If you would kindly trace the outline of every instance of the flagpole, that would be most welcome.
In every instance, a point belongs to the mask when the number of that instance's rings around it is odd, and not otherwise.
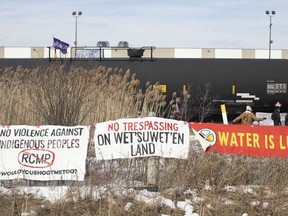
[[[53,43],[52,41],[52,47],[54,47],[54,58],[57,58],[57,54],[56,49],[54,46],[54,33],[52,36]]]

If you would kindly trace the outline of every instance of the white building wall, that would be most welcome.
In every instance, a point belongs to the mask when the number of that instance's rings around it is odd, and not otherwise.
[[[111,49],[104,49],[104,58],[111,58],[112,57],[112,53]]]
[[[241,60],[242,56],[242,50],[230,49],[215,49],[215,58],[240,58]]]
[[[255,59],[268,59],[269,57],[269,51],[267,50],[255,50]]]
[[[282,50],[271,50],[271,58],[276,59],[281,59],[282,57]]]
[[[31,49],[30,47],[24,48],[10,47],[6,48],[5,46],[4,51],[4,58],[31,58]]]
[[[194,49],[176,48],[174,51],[174,58],[202,58],[202,49]]]
[[[255,50],[255,58],[258,59],[269,59],[269,50]],[[282,50],[271,50],[271,59],[282,59]]]

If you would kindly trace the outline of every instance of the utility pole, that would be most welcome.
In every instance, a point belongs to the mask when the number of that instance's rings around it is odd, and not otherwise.
[[[74,43],[75,47],[75,57],[76,59],[77,45],[77,22],[78,16],[79,18],[82,14],[82,12],[81,11],[75,12],[77,11],[73,11],[72,14],[76,19],[75,28],[75,39]]]
[[[274,10],[270,12],[268,9],[266,12],[267,17],[268,15],[270,19],[269,30],[269,60],[271,57],[271,46],[273,42],[273,40],[271,38],[272,20],[272,18],[276,13]]]

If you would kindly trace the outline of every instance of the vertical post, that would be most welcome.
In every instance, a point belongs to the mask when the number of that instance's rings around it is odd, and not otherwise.
[[[271,57],[271,46],[273,42],[273,40],[271,39],[272,23],[272,18],[276,13],[275,11],[271,11],[271,14],[269,10],[267,10],[266,13],[267,16],[269,16],[269,22],[270,20],[269,27],[269,60]]]
[[[223,123],[227,125],[228,123],[227,115],[226,110],[225,104],[221,104],[221,111],[222,115]]]
[[[101,50],[102,47],[100,45],[100,61],[102,61],[102,48]],[[104,53],[104,50],[103,51]]]
[[[48,47],[49,51],[48,58],[50,62],[51,60],[51,55],[50,50],[51,52],[51,47]]]
[[[269,59],[271,59],[271,43],[272,45],[271,35],[272,21],[272,16],[270,16],[270,20],[269,31]]]
[[[82,14],[81,10],[80,12],[79,10],[77,14],[76,11],[73,11],[72,14],[75,18],[76,19],[75,26],[75,39],[74,43],[75,47],[75,57],[76,59],[77,47],[77,29],[78,25],[77,27],[78,17],[80,17]]]
[[[75,44],[75,50],[77,50],[77,18],[78,18],[78,16],[76,16],[76,22],[75,22],[75,41],[74,41],[74,44]],[[75,52],[76,53],[76,52]],[[75,54],[76,55],[76,54]]]
[[[158,161],[159,159],[155,157],[149,157],[147,163],[147,183],[148,187],[150,186],[157,187],[158,185],[158,175],[159,165]],[[150,117],[154,117],[156,116],[154,112],[150,112],[148,116]]]
[[[149,157],[147,163],[147,185],[150,186],[158,186],[158,162],[156,157]]]

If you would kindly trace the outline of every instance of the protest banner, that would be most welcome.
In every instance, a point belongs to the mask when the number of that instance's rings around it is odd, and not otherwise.
[[[83,126],[75,126],[71,127],[59,126],[39,126],[41,127],[22,125],[17,126],[2,126],[0,129],[0,179],[3,180],[22,179],[48,181],[49,180],[75,180],[80,181],[84,180],[85,170],[85,166],[89,136],[89,127]]]
[[[188,157],[189,145],[189,124],[186,122],[154,117],[149,117],[145,118],[135,118],[121,119],[114,121],[109,121],[101,123],[97,123],[96,126],[94,138],[96,155],[96,160],[105,160],[123,158],[148,157],[153,156],[157,156],[171,158],[181,158],[185,159]]]
[[[245,125],[230,125],[207,123],[197,123],[191,122],[190,125],[192,128],[204,151],[209,152],[217,152],[222,153],[242,155],[264,157],[288,157],[288,132],[287,127],[281,126],[267,126]]]
[[[98,49],[77,49],[76,52],[76,58],[95,58],[99,59],[100,58],[104,58],[104,50]]]

